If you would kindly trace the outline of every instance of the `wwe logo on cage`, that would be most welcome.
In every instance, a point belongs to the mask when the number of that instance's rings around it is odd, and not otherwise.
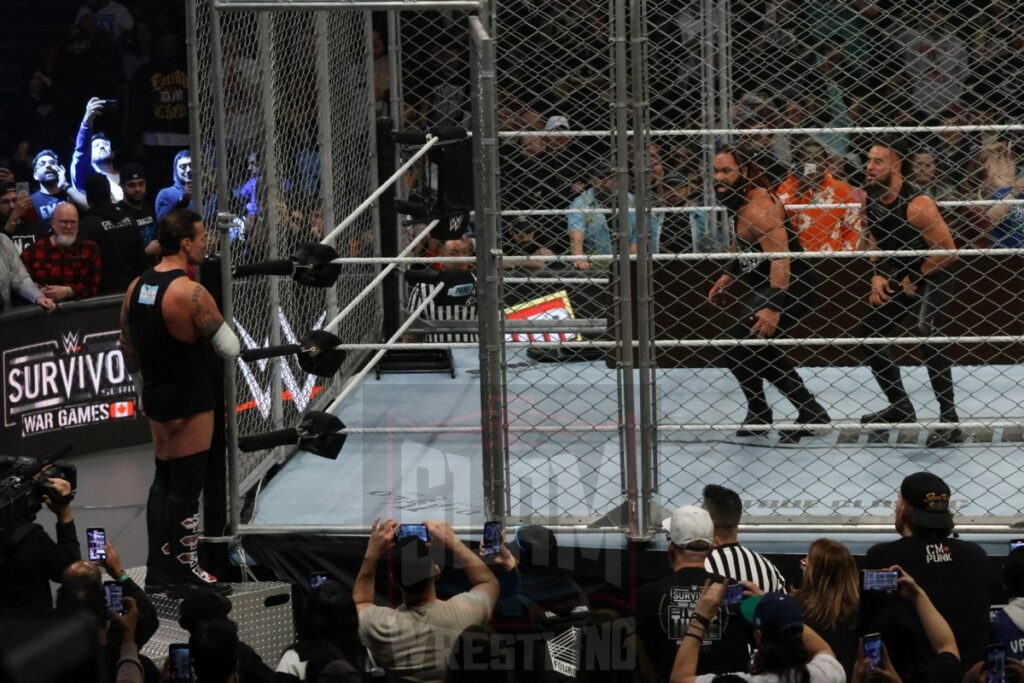
[[[68,332],[62,334],[61,337],[65,354],[69,355],[80,350],[79,339],[79,332]]]

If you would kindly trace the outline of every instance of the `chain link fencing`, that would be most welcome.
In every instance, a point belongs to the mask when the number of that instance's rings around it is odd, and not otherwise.
[[[370,193],[376,184],[371,119],[368,103],[372,98],[367,52],[370,36],[369,13],[356,11],[335,13],[214,10],[210,1],[196,0],[194,49],[198,76],[199,193],[207,226],[216,225],[215,213],[222,210],[238,216],[229,231],[232,264],[239,265],[290,257],[302,243],[319,242]],[[370,282],[378,268],[357,263],[347,266],[335,285],[327,290],[304,287],[289,278],[247,278],[232,280],[235,328],[244,349],[295,343],[310,330],[318,329]],[[350,353],[340,371],[332,380],[322,380],[301,370],[294,355],[250,363],[239,361],[237,368],[237,429],[241,437],[297,424],[307,409],[322,406],[359,367],[363,353]],[[371,296],[355,307],[337,332],[343,343],[368,343],[378,341],[381,307]],[[378,254],[375,219],[367,212],[341,233],[333,245],[342,257],[370,257]],[[284,454],[274,451],[239,453],[240,494],[246,494]],[[217,136],[217,97],[223,102],[223,141]],[[218,169],[218,144],[222,144],[223,167]],[[219,20],[219,52],[214,31]]]

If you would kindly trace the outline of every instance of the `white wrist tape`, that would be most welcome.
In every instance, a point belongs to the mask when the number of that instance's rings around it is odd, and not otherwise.
[[[222,323],[214,335],[210,338],[210,342],[217,354],[223,358],[236,358],[240,352],[240,343],[237,337],[226,323]]]

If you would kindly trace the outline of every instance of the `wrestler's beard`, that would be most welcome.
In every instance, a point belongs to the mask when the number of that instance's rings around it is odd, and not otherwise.
[[[880,177],[873,180],[869,180],[865,183],[864,190],[867,195],[876,198],[883,196],[889,191],[891,182],[891,175],[888,174],[884,177]]]
[[[727,208],[730,212],[734,213],[744,206],[747,201],[747,191],[749,188],[749,182],[746,178],[742,178],[733,185],[729,185],[724,183],[720,183],[715,186],[715,192],[716,198],[719,204]]]

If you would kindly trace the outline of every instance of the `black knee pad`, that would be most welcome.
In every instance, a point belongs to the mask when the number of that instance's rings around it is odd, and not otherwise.
[[[171,495],[186,498],[198,498],[202,491],[205,479],[208,451],[203,451],[195,454],[169,460],[171,467],[171,482],[170,491]]]

